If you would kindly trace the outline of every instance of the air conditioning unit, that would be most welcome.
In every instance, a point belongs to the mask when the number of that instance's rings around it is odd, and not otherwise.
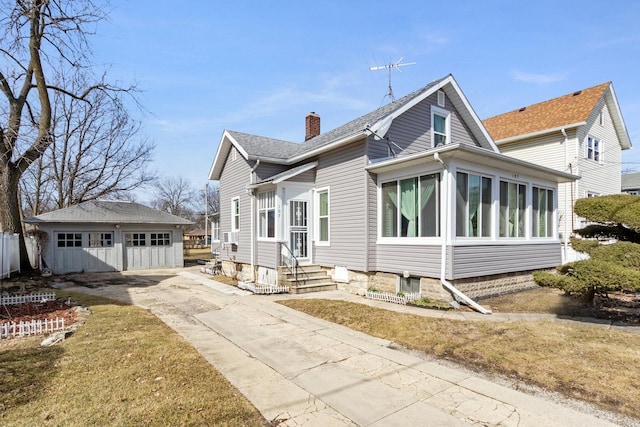
[[[228,244],[233,244],[237,245],[238,243],[238,233],[239,232],[236,231],[232,232],[224,232],[223,235],[223,243]]]

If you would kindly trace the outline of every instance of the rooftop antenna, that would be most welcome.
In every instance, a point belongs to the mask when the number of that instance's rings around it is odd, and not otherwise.
[[[402,56],[399,60],[394,63],[386,64],[388,65],[374,66],[369,68],[370,71],[385,69],[389,70],[388,71],[388,92],[384,97],[388,96],[391,100],[391,102],[395,102],[395,98],[393,92],[391,80],[391,73],[392,69],[397,69],[400,73],[401,71],[400,67],[417,64],[416,62],[402,63],[403,58]]]

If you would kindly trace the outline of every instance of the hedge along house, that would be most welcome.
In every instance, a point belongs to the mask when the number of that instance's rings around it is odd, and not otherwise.
[[[81,203],[77,205],[28,218],[24,221],[32,224],[48,236],[41,244],[41,252],[45,264],[55,274],[62,274],[74,272],[102,272],[177,267],[183,267],[183,227],[193,225],[188,220],[132,202],[122,201],[95,200]]]
[[[369,288],[393,292],[419,292],[447,297],[460,291],[472,297],[505,292],[532,285],[530,271],[554,267],[560,263],[561,248],[557,232],[557,183],[572,181],[578,177],[501,155],[451,74],[329,132],[320,133],[320,119],[314,112],[306,117],[306,142],[296,143],[231,131],[224,131],[208,178],[219,181],[223,271],[248,281],[271,284],[283,280],[276,270],[289,257],[303,265],[320,267],[344,289],[360,293]]]

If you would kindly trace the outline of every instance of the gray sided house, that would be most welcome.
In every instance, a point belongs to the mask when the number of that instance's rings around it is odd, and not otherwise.
[[[118,201],[96,200],[81,203],[77,205],[28,218],[24,221],[37,227],[46,237],[40,241],[42,257],[46,266],[55,274],[62,274],[74,272],[101,272],[176,267],[183,267],[183,228],[193,223],[185,219],[132,202]]]
[[[546,168],[501,154],[451,74],[393,102],[326,133],[320,133],[320,118],[314,113],[307,116],[307,140],[302,144],[226,130],[220,142],[208,178],[219,181],[220,201],[219,235],[224,272],[245,280],[272,285],[283,279],[278,266],[293,257],[307,269],[321,269],[344,289],[360,293],[369,288],[392,292],[420,292],[445,297],[461,291],[472,297],[505,292],[531,284],[531,270],[552,268],[561,262],[561,247],[557,230],[557,183],[573,181],[577,176]]]

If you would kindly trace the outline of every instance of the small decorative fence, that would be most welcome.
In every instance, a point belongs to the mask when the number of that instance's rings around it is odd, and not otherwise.
[[[25,295],[16,295],[2,296],[0,299],[0,305],[14,305],[27,303],[32,302],[43,302],[52,301],[56,299],[56,295],[54,291],[49,293],[40,293]]]
[[[289,286],[284,286],[262,285],[253,283],[239,282],[238,287],[242,289],[248,290],[255,294],[266,294],[289,293]]]
[[[377,292],[371,291],[366,291],[365,295],[367,299],[377,300],[385,302],[388,302],[405,305],[410,302],[412,302],[421,299],[421,293],[408,293],[399,295],[390,293]]]
[[[12,337],[22,337],[59,331],[65,329],[65,318],[57,318],[55,319],[48,319],[27,321],[15,322],[9,322],[0,324],[0,339]]]

